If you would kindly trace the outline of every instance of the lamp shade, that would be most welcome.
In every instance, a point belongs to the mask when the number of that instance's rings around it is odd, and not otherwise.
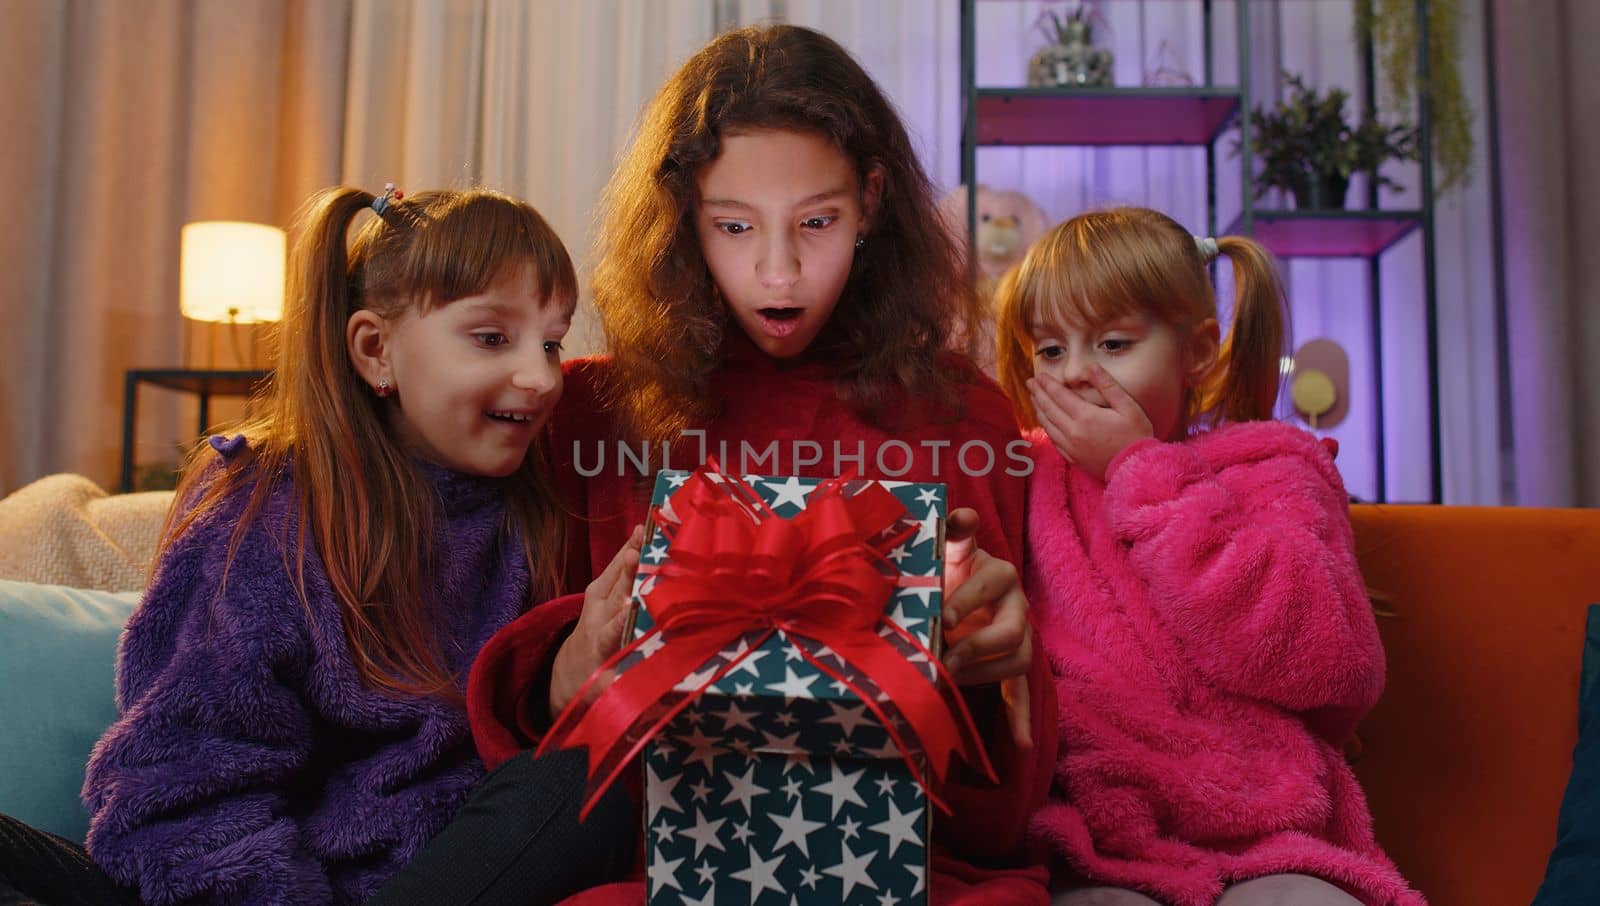
[[[181,232],[180,307],[182,314],[191,319],[216,322],[247,323],[278,320],[283,314],[286,240],[284,231],[268,225],[229,221],[205,221],[186,224]]]

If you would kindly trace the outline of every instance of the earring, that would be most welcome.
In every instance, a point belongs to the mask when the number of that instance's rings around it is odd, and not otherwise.
[[[865,242],[864,236],[858,236],[856,239],[854,244],[856,248],[860,248],[864,246]]]
[[[381,398],[386,397],[392,392],[391,384],[387,378],[382,378],[374,389],[377,396]]]

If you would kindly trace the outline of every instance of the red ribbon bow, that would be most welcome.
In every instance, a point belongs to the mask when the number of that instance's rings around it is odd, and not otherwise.
[[[700,469],[657,512],[657,523],[671,541],[671,557],[640,590],[656,626],[612,657],[592,675],[557,719],[538,751],[588,746],[589,791],[582,810],[584,816],[635,755],[679,713],[780,629],[808,662],[844,686],[872,711],[932,802],[949,813],[934,789],[946,778],[953,754],[995,776],[964,703],[940,661],[913,636],[884,616],[884,605],[899,583],[899,573],[884,556],[917,529],[900,502],[877,482],[835,479],[822,483],[809,497],[806,508],[792,519],[779,518],[746,483],[720,472],[714,459]],[[615,678],[585,707],[592,686],[610,676]],[[918,755],[932,766],[934,783],[925,776]]]

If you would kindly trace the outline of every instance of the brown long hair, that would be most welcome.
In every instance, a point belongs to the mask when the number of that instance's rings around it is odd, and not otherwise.
[[[982,311],[935,207],[934,193],[897,112],[861,66],[833,40],[815,31],[786,24],[733,30],[714,39],[673,75],[645,109],[639,130],[603,195],[593,294],[614,363],[609,391],[630,434],[641,440],[671,440],[683,428],[713,419],[720,403],[711,380],[729,323],[700,248],[692,217],[698,203],[697,173],[717,157],[721,138],[731,132],[778,128],[822,135],[850,159],[862,187],[873,170],[883,173],[882,198],[831,319],[809,353],[837,362],[840,397],[868,419],[883,421],[898,388],[936,407],[951,396],[962,374],[939,366],[940,354],[961,342],[956,325],[982,323]]]
[[[1184,336],[1218,314],[1215,293],[1195,238],[1171,217],[1147,208],[1122,207],[1082,214],[1056,226],[1029,249],[1022,260],[1003,276],[996,292],[999,339],[997,363],[1002,388],[1011,399],[1024,429],[1038,424],[1024,383],[1034,372],[1030,325],[1056,320],[1092,325],[1139,312],[1170,325]],[[1269,252],[1248,237],[1225,236],[1217,239],[1218,252],[1232,263],[1235,287],[1233,323],[1208,374],[1188,391],[1185,415],[1188,426],[1271,418],[1279,390],[1287,334],[1284,292]]]
[[[413,307],[420,313],[484,291],[516,268],[531,264],[545,304],[575,304],[576,280],[571,260],[556,234],[531,206],[487,190],[426,192],[406,197],[360,227],[347,253],[346,234],[353,218],[375,202],[372,193],[338,186],[313,196],[297,218],[290,255],[285,311],[274,341],[274,373],[254,404],[260,415],[230,429],[248,438],[247,453],[220,460],[202,443],[190,459],[176,497],[192,507],[175,506],[162,533],[162,552],[190,527],[253,481],[246,509],[230,535],[227,562],[230,566],[249,525],[259,515],[275,482],[292,472],[300,518],[293,553],[284,537],[283,555],[303,602],[307,601],[302,562],[308,530],[339,606],[346,643],[361,678],[370,688],[459,699],[459,677],[452,676],[439,649],[436,606],[428,591],[438,552],[430,549],[436,519],[434,499],[416,463],[400,446],[378,399],[356,372],[346,349],[346,321],[360,308],[394,319]],[[555,505],[542,440],[530,452],[514,479],[505,482],[509,521],[520,529],[535,589],[554,590],[560,561],[562,519]]]

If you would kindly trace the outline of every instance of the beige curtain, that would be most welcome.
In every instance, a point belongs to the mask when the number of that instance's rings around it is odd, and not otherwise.
[[[711,36],[711,0],[228,0],[0,0],[0,122],[14,125],[0,139],[0,174],[19,213],[0,225],[0,262],[10,277],[0,290],[0,318],[10,325],[0,356],[0,495],[47,472],[76,471],[113,486],[120,452],[123,376],[128,368],[237,365],[236,337],[204,325],[187,325],[177,312],[179,229],[191,219],[242,219],[287,226],[299,203],[314,189],[341,181],[375,190],[390,179],[406,188],[492,186],[529,199],[550,220],[582,266],[588,256],[590,215],[640,107],[673,68]],[[141,394],[138,457],[141,462],[171,461],[193,433],[194,403],[158,389]],[[568,347],[575,355],[598,347],[586,305]],[[239,407],[213,406],[214,422]]]
[[[1600,5],[1587,0],[1541,0],[1535,3],[1489,0],[1494,18],[1502,184],[1500,196],[1504,214],[1508,362],[1516,500],[1522,504],[1600,506],[1600,260],[1588,250],[1600,229],[1600,66],[1587,41],[1600,27]]]
[[[591,0],[582,4],[552,0],[355,0],[350,46],[348,112],[344,125],[343,180],[370,188],[392,180],[407,188],[489,186],[529,200],[555,228],[584,274],[589,256],[591,219],[602,189],[642,107],[669,74],[712,36],[711,0]],[[598,350],[599,341],[587,300],[566,346],[569,356]]]
[[[0,347],[0,494],[48,472],[77,471],[112,487],[120,452],[123,375],[129,367],[178,367],[206,352],[206,336],[187,344],[177,304],[180,227],[192,219],[242,219],[285,225],[301,198],[338,177],[349,8],[347,0],[232,0],[222,3],[175,0],[0,0],[0,171],[11,202],[11,215],[0,220],[0,319],[9,326]],[[153,390],[141,398],[140,459],[174,459],[178,442],[193,432],[192,411],[171,394]]]

